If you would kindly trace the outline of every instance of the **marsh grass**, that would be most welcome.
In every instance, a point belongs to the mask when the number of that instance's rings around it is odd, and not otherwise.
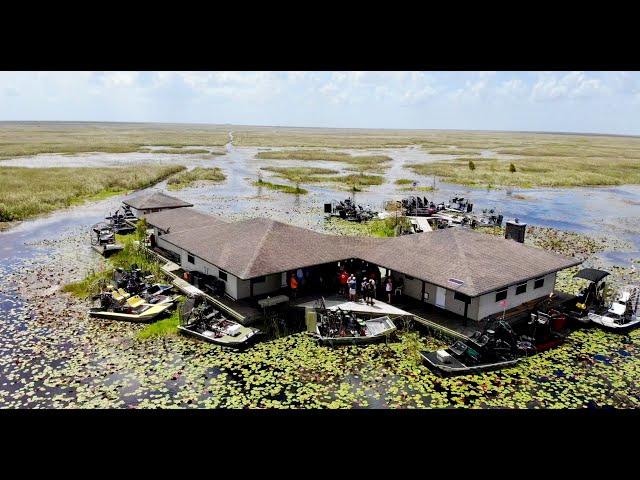
[[[410,223],[408,219],[402,215],[397,218],[393,217],[382,219],[374,219],[367,222],[358,223],[350,222],[346,220],[338,218],[333,218],[330,220],[335,230],[339,233],[344,235],[353,236],[386,237],[395,237],[397,230],[400,226],[404,227],[408,227]]]
[[[468,169],[468,158],[421,164],[406,165],[415,173],[427,176],[435,175],[447,182],[480,187],[511,186],[526,188],[539,186],[558,187],[585,186],[602,186],[640,183],[640,160],[622,160],[610,158],[583,158],[570,157],[554,158],[550,157],[524,158],[513,160],[474,158],[475,170]],[[515,172],[510,171],[510,163],[514,164]]]
[[[197,167],[191,170],[180,172],[170,177],[167,181],[168,190],[177,190],[191,186],[194,183],[199,181],[220,182],[226,180],[226,176],[219,167],[210,168]]]
[[[62,291],[69,293],[81,299],[87,299],[99,294],[104,286],[112,280],[113,276],[113,268],[109,268],[101,271],[93,271],[86,277],[80,281],[67,284],[62,287]]]
[[[402,191],[413,191],[430,192],[435,190],[436,189],[432,186],[418,186],[414,187],[403,187],[399,189]]]
[[[339,173],[339,171],[334,169],[311,167],[262,167],[261,170],[263,170],[275,173],[279,177],[284,178],[292,182],[309,183],[322,181],[322,177],[318,177],[318,175],[326,175]]]
[[[184,169],[182,165],[144,165],[134,169],[127,167],[93,168],[42,168],[0,167],[0,221],[8,221],[21,220],[58,209],[78,204],[87,200],[98,200],[113,195],[150,186]]]
[[[256,158],[262,159],[285,160],[320,161],[340,162],[359,167],[362,170],[369,168],[381,168],[383,164],[386,164],[391,161],[391,157],[384,155],[362,155],[354,156],[349,153],[343,152],[335,152],[320,150],[281,150],[279,151],[265,151],[256,153]]]
[[[259,180],[253,182],[254,186],[267,188],[273,190],[280,191],[284,193],[293,194],[307,194],[309,191],[296,185],[295,186],[276,184],[259,179]]]
[[[225,152],[216,151],[212,151],[205,149],[199,149],[177,148],[173,148],[153,149],[143,148],[139,151],[146,153],[169,154],[201,154],[224,155]]]
[[[116,267],[129,269],[135,264],[144,271],[154,275],[155,281],[160,281],[163,277],[159,264],[156,259],[141,248],[138,237],[140,233],[124,236],[116,235],[116,242],[124,246],[123,250],[115,253],[107,260],[107,268],[97,271],[92,271],[82,280],[64,285],[61,289],[79,298],[86,299],[98,295],[105,286],[112,282],[114,269]]]
[[[212,146],[224,146],[228,141],[229,126],[127,123],[69,122],[0,122],[0,159],[45,153],[64,153],[73,154],[89,152],[125,153],[139,151],[142,146],[153,146],[180,147],[193,145]]]
[[[136,339],[143,340],[177,334],[180,323],[180,311],[182,300],[176,304],[175,310],[173,310],[170,316],[145,326],[145,327],[136,333]]]

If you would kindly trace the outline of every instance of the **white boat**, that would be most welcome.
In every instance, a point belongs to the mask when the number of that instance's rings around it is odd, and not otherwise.
[[[352,344],[366,344],[384,340],[396,330],[396,326],[388,316],[366,320],[356,320],[358,324],[359,328],[354,330],[344,329],[335,332],[331,331],[325,331],[323,336],[321,322],[316,327],[316,335],[320,342],[331,345]]]
[[[607,310],[603,313],[591,312],[588,315],[589,320],[594,323],[606,328],[619,331],[630,329],[640,324],[640,286],[635,286],[629,285],[621,289],[617,297],[611,304]]]

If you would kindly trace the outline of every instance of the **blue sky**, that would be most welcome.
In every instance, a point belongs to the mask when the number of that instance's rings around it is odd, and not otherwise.
[[[335,127],[562,131],[610,133],[640,135],[640,72],[0,72],[0,120],[64,120],[168,122]]]

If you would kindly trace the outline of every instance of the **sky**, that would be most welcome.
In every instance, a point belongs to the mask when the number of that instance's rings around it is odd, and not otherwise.
[[[148,72],[6,72],[0,72],[0,121],[31,120],[156,122],[364,128],[445,129],[544,131],[640,135],[640,72],[350,72],[346,71],[330,72]]]

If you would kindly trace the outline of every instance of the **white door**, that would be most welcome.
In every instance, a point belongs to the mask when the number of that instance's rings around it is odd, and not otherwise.
[[[436,292],[436,294],[435,305],[442,308],[446,308],[445,307],[446,290],[445,289],[441,287],[437,287]]]

